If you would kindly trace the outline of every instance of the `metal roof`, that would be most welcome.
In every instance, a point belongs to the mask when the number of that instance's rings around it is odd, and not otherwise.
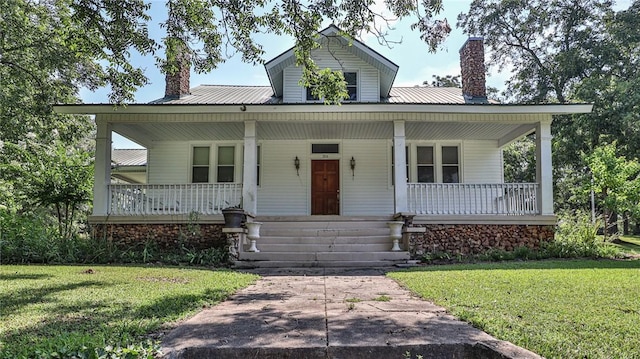
[[[116,166],[146,166],[147,162],[147,149],[113,149],[111,155],[111,159],[112,163]]]
[[[151,104],[194,104],[205,105],[244,104],[248,105],[263,104],[283,104],[282,99],[274,97],[272,88],[269,86],[245,86],[223,85],[202,85],[191,89],[190,95],[177,99],[170,99],[164,98],[153,101]],[[460,88],[445,87],[393,87],[388,98],[381,99],[380,103],[386,103],[427,104],[466,104],[465,99]],[[492,100],[488,103],[495,103]]]
[[[246,86],[224,85],[201,85],[189,90],[191,94],[178,99],[162,98],[151,102],[151,104],[214,104],[218,105],[223,104],[272,104],[281,103],[281,99],[273,97],[273,92],[271,86]]]

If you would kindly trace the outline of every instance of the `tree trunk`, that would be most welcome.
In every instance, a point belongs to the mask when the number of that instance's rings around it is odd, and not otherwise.
[[[630,216],[629,211],[625,211],[624,213],[623,224],[623,235],[629,235],[630,231]]]

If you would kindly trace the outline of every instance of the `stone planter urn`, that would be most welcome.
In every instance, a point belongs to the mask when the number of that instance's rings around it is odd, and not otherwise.
[[[390,229],[390,237],[393,241],[393,245],[391,251],[401,251],[401,249],[399,245],[399,241],[402,237],[402,229],[404,225],[404,221],[392,221],[387,223]]]
[[[232,207],[222,209],[222,213],[224,217],[225,223],[225,228],[241,228],[242,223],[245,219],[245,213],[242,208]]]
[[[259,251],[256,246],[256,242],[260,237],[259,231],[262,224],[262,222],[246,222],[246,226],[248,231],[247,236],[247,237],[250,241],[250,248],[246,251],[251,252],[259,252]]]

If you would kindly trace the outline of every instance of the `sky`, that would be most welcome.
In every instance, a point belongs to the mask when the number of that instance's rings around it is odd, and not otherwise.
[[[425,81],[431,82],[433,75],[456,75],[460,73],[458,51],[468,36],[460,29],[456,27],[457,15],[468,11],[471,0],[444,0],[444,10],[437,18],[445,17],[452,28],[450,35],[436,53],[430,53],[426,44],[420,40],[418,31],[410,31],[410,25],[413,19],[407,19],[395,23],[389,32],[388,39],[401,42],[390,47],[380,45],[374,36],[366,36],[360,40],[398,65],[399,70],[393,86],[411,86],[420,85]],[[191,87],[206,84],[239,85],[270,85],[263,65],[255,65],[243,63],[237,54],[208,74],[191,73]],[[145,67],[145,75],[150,79],[150,84],[138,90],[135,95],[135,103],[145,103],[164,96],[164,77],[156,66],[153,57],[132,56],[132,64]],[[286,36],[260,35],[256,38],[262,44],[266,53],[263,58],[268,61],[294,46],[294,39]],[[165,1],[151,1],[152,7],[149,14],[152,18],[149,29],[150,35],[160,42],[164,32],[159,25],[166,17]],[[100,89],[94,92],[84,89],[79,93],[84,103],[108,103],[108,89]],[[507,70],[500,72],[495,68],[490,68],[487,77],[487,84],[500,90],[504,89],[504,83],[510,76]],[[141,148],[138,145],[114,133],[113,140],[113,148]]]

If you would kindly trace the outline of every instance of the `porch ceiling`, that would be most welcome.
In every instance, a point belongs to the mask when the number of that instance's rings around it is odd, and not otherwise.
[[[289,122],[257,122],[257,140],[344,139],[393,139],[393,123],[389,121],[364,123],[346,122],[295,123]],[[150,147],[153,142],[164,141],[211,141],[242,140],[244,136],[244,124],[240,122],[188,123],[159,122],[130,124],[118,123],[113,126],[114,131],[134,141]],[[520,124],[448,122],[406,122],[406,140],[493,140],[502,141],[506,138],[517,137],[528,134],[531,127]]]

